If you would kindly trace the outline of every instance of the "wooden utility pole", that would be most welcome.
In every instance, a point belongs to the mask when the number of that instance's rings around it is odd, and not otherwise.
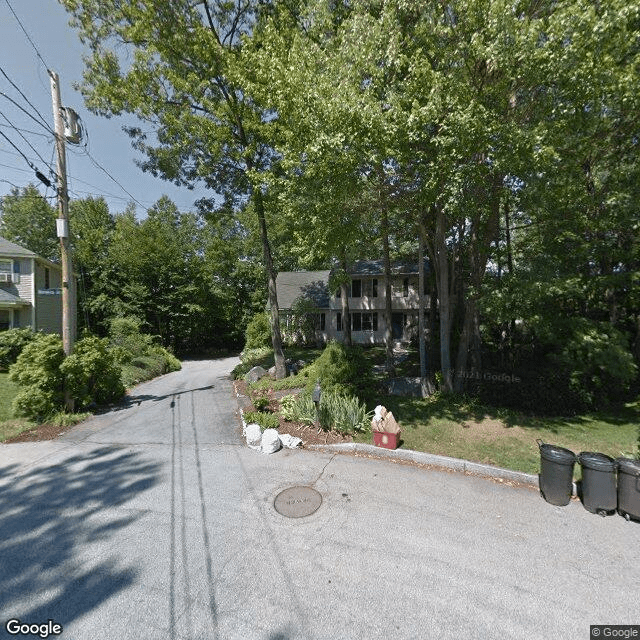
[[[57,185],[58,207],[57,234],[60,239],[62,274],[62,335],[64,352],[67,357],[72,353],[75,341],[76,325],[76,291],[69,237],[68,208],[68,197],[66,171],[66,156],[65,133],[63,118],[58,74],[49,70],[51,87],[53,114],[55,126],[55,139],[57,155]]]

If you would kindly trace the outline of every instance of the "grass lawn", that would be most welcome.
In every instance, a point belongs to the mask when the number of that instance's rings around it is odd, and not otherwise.
[[[515,411],[488,407],[457,397],[436,396],[426,399],[382,396],[372,392],[367,399],[368,409],[373,409],[376,404],[382,404],[393,412],[402,429],[401,447],[409,449],[470,460],[534,474],[539,472],[540,456],[537,440],[565,447],[577,453],[584,451],[602,452],[613,457],[632,457],[640,454],[640,400],[611,410],[571,417],[528,416]],[[269,387],[276,389],[304,387],[308,380],[302,375],[275,382],[266,379],[250,386],[257,390]],[[410,349],[406,359],[396,371],[396,375],[413,376],[420,375],[416,365],[417,353]],[[305,349],[294,350],[286,349],[286,356],[311,363],[322,351]],[[365,355],[372,365],[384,363],[384,349],[380,347],[365,349]],[[371,443],[371,434],[358,434],[354,440]],[[272,353],[262,364],[267,368],[273,364]],[[580,466],[575,466],[576,479],[580,477]],[[383,376],[380,372],[376,377],[380,382]]]
[[[9,381],[8,374],[0,372],[0,442],[4,442],[7,439],[13,437],[35,425],[33,423],[24,419],[15,418],[12,411],[12,401],[18,390],[16,385]]]
[[[556,417],[533,417],[506,410],[485,407],[458,399],[450,399],[436,396],[432,399],[416,399],[385,396],[378,401],[392,411],[402,428],[401,447],[485,463],[530,473],[539,473],[540,457],[536,439],[568,448],[577,453],[584,451],[598,451],[614,457],[632,457],[637,451],[640,434],[640,401],[628,404],[615,410],[566,418]],[[370,443],[371,435],[359,435],[356,440]],[[579,465],[575,470],[579,477]]]

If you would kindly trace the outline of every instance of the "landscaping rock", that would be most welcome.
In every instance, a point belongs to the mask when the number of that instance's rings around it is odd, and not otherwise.
[[[259,366],[254,366],[245,376],[245,381],[249,383],[254,383],[269,374],[263,367]]]
[[[247,445],[252,449],[257,450],[261,450],[262,436],[262,432],[259,425],[254,423],[246,425],[244,432],[247,441]]]
[[[266,430],[262,433],[261,448],[262,453],[269,454],[274,453],[280,449],[282,445],[279,435],[277,430],[273,429],[264,429]]]
[[[272,377],[273,378],[275,378],[276,374],[276,369],[275,365],[268,370],[268,375]]]
[[[386,390],[389,395],[416,397],[423,397],[423,392],[421,384],[421,379],[418,377],[414,378],[408,377],[401,377],[399,378],[392,378],[384,383]]]

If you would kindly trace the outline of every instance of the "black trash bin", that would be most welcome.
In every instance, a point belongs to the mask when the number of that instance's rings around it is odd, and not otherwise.
[[[578,457],[582,470],[582,478],[581,485],[583,506],[589,511],[603,516],[615,513],[617,508],[616,461],[612,458],[602,453],[586,452],[581,452]]]
[[[640,460],[636,460],[628,458],[620,458],[616,460],[618,467],[618,513],[628,519],[640,520]]]
[[[557,506],[565,506],[570,502],[572,494],[573,471],[576,458],[575,454],[570,450],[550,444],[545,444],[540,440],[536,440],[539,446],[541,458],[541,471],[539,481],[541,494],[546,501]]]

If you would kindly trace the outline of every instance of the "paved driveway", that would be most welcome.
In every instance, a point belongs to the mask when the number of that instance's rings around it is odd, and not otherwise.
[[[563,508],[548,505],[534,492],[454,473],[429,471],[388,462],[324,453],[288,450],[267,457],[242,447],[228,375],[234,360],[186,362],[183,370],[137,387],[127,407],[92,419],[51,443],[0,445],[0,636],[5,633],[4,622],[11,618],[37,623],[51,619],[63,626],[62,639],[254,639],[268,640],[429,638],[532,639],[589,639],[589,624],[640,624],[640,526],[617,517],[602,518],[587,513],[578,502]],[[293,485],[311,485],[323,495],[322,507],[308,518],[288,519],[274,511],[273,501],[278,492]]]

